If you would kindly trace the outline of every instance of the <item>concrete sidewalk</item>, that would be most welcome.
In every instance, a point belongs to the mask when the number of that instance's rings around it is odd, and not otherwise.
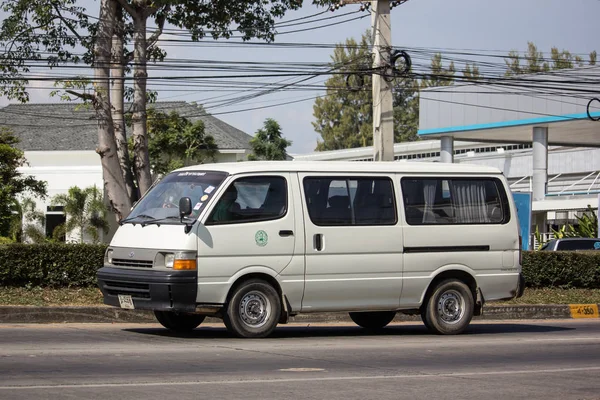
[[[148,311],[124,310],[115,307],[101,306],[36,307],[32,306],[0,306],[0,323],[115,323],[119,322],[140,323],[156,323],[153,313]],[[598,318],[599,305],[595,304],[587,305],[583,308],[579,305],[570,305],[486,305],[482,316],[473,318],[476,320],[543,319],[580,318]],[[347,313],[329,312],[331,313],[318,313],[302,314],[292,318],[289,322],[314,323],[339,322],[351,322]],[[410,316],[398,313],[394,321],[411,321],[420,320],[420,316]],[[206,322],[218,322],[218,319],[208,318]]]

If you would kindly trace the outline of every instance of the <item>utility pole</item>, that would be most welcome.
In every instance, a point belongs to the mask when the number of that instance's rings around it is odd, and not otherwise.
[[[391,25],[390,12],[392,0],[374,0],[369,2],[372,21],[373,63],[372,84],[373,119],[373,129],[374,161],[394,161],[393,99],[391,83],[395,72],[391,57]],[[331,12],[346,4],[369,3],[364,0],[340,0],[340,4],[331,7]],[[393,4],[398,5],[399,1]]]
[[[375,71],[372,76],[373,122],[374,161],[394,161],[393,99],[391,83],[392,72],[391,59],[391,33],[390,0],[376,0],[371,2],[371,7],[374,61],[373,66]]]

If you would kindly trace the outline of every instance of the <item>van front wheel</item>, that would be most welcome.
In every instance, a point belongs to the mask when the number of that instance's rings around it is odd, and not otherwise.
[[[177,313],[169,311],[161,311],[155,310],[154,313],[157,320],[162,326],[174,332],[181,333],[189,332],[196,328],[204,321],[205,317],[204,315],[193,314]]]
[[[363,328],[373,330],[380,329],[386,326],[395,318],[396,312],[392,311],[383,311],[379,312],[350,312],[349,315],[352,320],[358,325]]]
[[[260,338],[269,336],[275,329],[280,318],[281,310],[281,303],[280,298],[277,292],[271,285],[264,281],[257,279],[252,279],[235,288],[226,306],[226,312],[223,319],[228,330],[233,334],[239,337],[246,338]]]
[[[447,335],[462,333],[468,326],[472,318],[474,310],[474,301],[472,293],[468,286],[464,283],[457,280],[450,279],[443,281],[435,287],[433,292],[427,301],[426,306],[422,312],[422,318],[427,328],[434,333]]]

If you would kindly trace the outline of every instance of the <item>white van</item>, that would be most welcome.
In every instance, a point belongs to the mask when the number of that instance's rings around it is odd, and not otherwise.
[[[397,312],[419,314],[431,332],[454,335],[465,330],[474,315],[480,315],[484,302],[521,296],[524,284],[521,273],[519,229],[516,210],[505,178],[499,170],[480,166],[432,163],[370,162],[295,162],[286,161],[199,165],[176,170],[165,177],[140,200],[120,226],[106,252],[105,266],[98,271],[98,280],[106,304],[128,309],[153,310],[162,326],[177,332],[193,330],[208,316],[222,317],[227,328],[238,337],[265,337],[272,333],[276,325],[299,313],[347,311],[354,322],[367,329],[379,329],[391,322]]]

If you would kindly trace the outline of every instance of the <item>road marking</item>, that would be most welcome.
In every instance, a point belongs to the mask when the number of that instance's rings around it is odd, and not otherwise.
[[[569,304],[571,316],[573,318],[599,318],[599,312],[597,304]]]
[[[284,369],[280,369],[277,371],[286,372],[316,372],[325,371],[325,369],[321,368],[288,368]]]
[[[596,371],[600,371],[600,367],[579,367],[577,368],[563,368],[539,370],[525,370],[474,372],[427,374],[418,375],[414,374],[362,376],[321,377],[299,378],[271,379],[253,379],[233,380],[211,381],[187,381],[175,382],[171,381],[161,382],[117,383],[84,384],[54,385],[7,386],[0,386],[0,390],[64,389],[127,387],[135,387],[170,386],[233,385],[292,383],[303,383],[301,382],[313,383],[319,381],[374,380],[422,379],[433,379],[458,377],[518,375],[528,374],[532,375],[577,372]]]

